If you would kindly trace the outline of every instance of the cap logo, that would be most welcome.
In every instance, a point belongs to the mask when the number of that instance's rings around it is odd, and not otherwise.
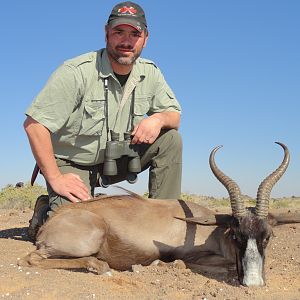
[[[124,14],[128,13],[132,15],[136,14],[137,12],[137,11],[134,7],[130,7],[124,6],[118,9],[118,13]]]

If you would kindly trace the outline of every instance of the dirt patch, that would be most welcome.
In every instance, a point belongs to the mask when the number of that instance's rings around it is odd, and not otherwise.
[[[7,299],[208,299],[294,299],[300,299],[300,224],[283,225],[274,228],[274,236],[268,248],[266,266],[267,286],[260,288],[246,288],[239,285],[235,274],[214,276],[196,274],[187,269],[183,269],[181,265],[164,266],[160,267],[148,266],[150,267],[135,266],[132,272],[121,272],[113,271],[111,276],[100,276],[85,272],[76,272],[65,270],[45,270],[34,268],[20,268],[17,264],[17,260],[36,248],[28,241],[26,232],[28,221],[32,214],[31,210],[2,210],[0,212],[0,298]]]

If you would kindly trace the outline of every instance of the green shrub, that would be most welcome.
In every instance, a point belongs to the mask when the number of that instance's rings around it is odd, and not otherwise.
[[[37,197],[43,194],[48,194],[45,188],[41,186],[37,185],[31,186],[30,183],[26,183],[23,187],[15,187],[9,184],[0,191],[0,208],[11,209],[16,209],[33,208]]]

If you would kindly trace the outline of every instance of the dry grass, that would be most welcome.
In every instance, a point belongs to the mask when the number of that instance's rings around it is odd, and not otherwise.
[[[230,203],[229,198],[216,198],[209,196],[202,196],[191,194],[185,194],[185,193],[181,195],[183,200],[187,200],[204,206],[212,209],[218,207],[230,207]],[[270,209],[283,208],[300,208],[300,197],[297,197],[293,196],[291,197],[275,198],[271,198],[270,201]],[[246,206],[255,206],[256,202],[256,200],[246,195],[243,195],[242,197],[244,201]]]
[[[44,194],[48,194],[45,188],[41,186],[37,185],[32,186],[28,183],[21,187],[15,187],[9,184],[0,191],[0,208],[9,209],[18,209],[33,208],[36,200],[38,196]]]
[[[37,197],[43,194],[48,194],[45,188],[41,186],[37,185],[32,186],[28,183],[21,187],[15,187],[9,184],[0,191],[0,208],[11,209],[18,209],[33,208]],[[209,196],[204,196],[192,194],[182,193],[181,199],[193,202],[204,206],[212,209],[219,207],[230,207],[230,203],[228,198],[219,198],[219,199]],[[275,199],[270,199],[270,208],[300,208],[300,197],[296,197],[287,197]],[[255,200],[248,196],[244,195],[243,196],[246,206],[255,206]],[[146,197],[149,195],[145,192],[144,197]]]

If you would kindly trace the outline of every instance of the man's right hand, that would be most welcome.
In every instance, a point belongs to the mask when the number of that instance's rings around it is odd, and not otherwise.
[[[73,173],[61,174],[55,160],[50,132],[46,127],[29,116],[28,116],[24,123],[24,127],[29,139],[33,154],[40,169],[46,180],[50,185],[54,191],[56,193],[67,198],[72,202],[76,202],[85,201],[92,198],[90,194],[89,190],[80,177],[80,176]]]
[[[73,173],[69,173],[65,174],[61,174],[58,176],[48,181],[54,191],[55,192],[59,195],[63,196],[67,198],[72,202],[77,203],[75,202],[86,201],[92,198],[90,194],[89,195],[89,190],[80,177],[80,176]]]

